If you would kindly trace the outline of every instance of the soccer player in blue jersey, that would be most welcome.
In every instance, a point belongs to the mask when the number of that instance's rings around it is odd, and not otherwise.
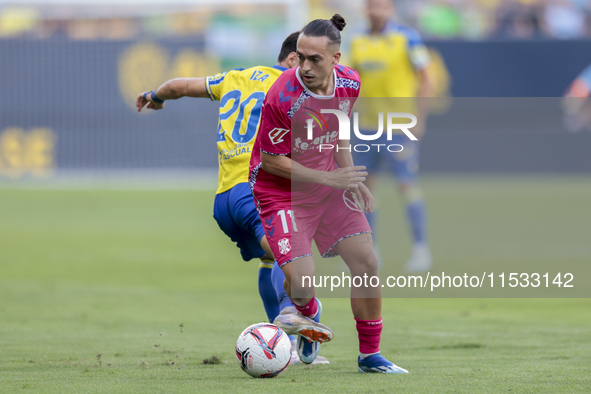
[[[579,74],[566,91],[563,103],[563,107],[565,114],[565,124],[568,129],[573,132],[578,132],[584,129],[591,130],[591,100],[588,99],[591,97],[591,64]]]
[[[136,104],[139,112],[147,105],[147,108],[157,110],[164,108],[164,100],[174,100],[183,97],[202,97],[220,101],[219,120],[217,135],[219,177],[214,206],[214,217],[222,231],[235,242],[245,262],[258,257],[261,261],[259,271],[259,292],[270,322],[274,321],[280,310],[291,304],[283,287],[284,275],[278,267],[274,269],[274,257],[265,237],[265,233],[255,206],[248,182],[249,166],[252,148],[259,126],[263,101],[267,92],[283,71],[298,65],[296,47],[299,31],[292,34],[284,41],[276,65],[272,67],[258,66],[246,69],[237,69],[204,78],[178,78],[166,82],[155,91],[145,92],[138,95]],[[329,363],[326,359],[318,356],[319,344],[298,338],[297,350],[299,359],[306,363]],[[301,315],[301,321],[295,322],[303,325],[323,327],[323,325]],[[292,357],[297,363],[298,358]]]
[[[427,114],[425,102],[413,99],[417,97],[429,97],[431,93],[431,84],[426,70],[430,60],[428,51],[417,32],[393,21],[394,7],[392,0],[368,0],[366,4],[370,27],[367,31],[354,37],[351,43],[351,66],[358,71],[362,82],[360,97],[371,97],[377,99],[371,104],[383,102],[386,106],[383,111],[379,110],[375,112],[410,112],[417,116],[418,122],[411,132],[420,139],[423,133]],[[417,180],[419,161],[419,143],[400,133],[393,135],[392,141],[373,141],[402,145],[404,150],[394,153],[373,151],[358,153],[354,156],[355,163],[366,167],[369,174],[366,184],[371,190],[375,183],[375,174],[384,163],[396,177],[400,191],[406,203],[406,211],[413,239],[412,255],[406,264],[406,269],[411,272],[427,271],[432,265],[431,255],[426,236],[426,214],[425,201]],[[364,134],[374,134],[376,130],[375,117],[371,113],[371,120],[365,119],[361,113],[360,128],[367,130]],[[376,210],[367,215],[375,237],[377,226],[377,214]],[[387,107],[391,101],[376,98],[409,98],[399,100],[396,110]]]

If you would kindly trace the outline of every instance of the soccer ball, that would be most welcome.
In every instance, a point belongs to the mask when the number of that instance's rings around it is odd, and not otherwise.
[[[275,325],[268,323],[257,323],[246,328],[240,335],[236,344],[236,355],[242,369],[248,374],[253,377],[268,378],[275,377],[280,373],[288,366],[291,359],[291,343],[288,335]]]

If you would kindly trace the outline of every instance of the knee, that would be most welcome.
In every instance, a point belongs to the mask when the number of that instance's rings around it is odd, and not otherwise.
[[[401,194],[404,199],[408,204],[419,201],[423,199],[423,194],[421,189],[419,185],[415,182],[403,182],[398,185]]]
[[[370,249],[356,260],[350,268],[353,275],[359,276],[363,276],[364,274],[373,275],[377,274],[379,267],[378,257],[373,250],[374,249]]]

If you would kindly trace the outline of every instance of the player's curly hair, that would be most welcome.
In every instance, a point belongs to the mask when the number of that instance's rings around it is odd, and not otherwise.
[[[330,20],[322,19],[317,19],[310,22],[302,29],[301,33],[310,37],[321,37],[325,36],[328,37],[330,43],[340,45],[341,43],[341,35],[340,33],[346,25],[345,19],[339,14],[335,14]]]

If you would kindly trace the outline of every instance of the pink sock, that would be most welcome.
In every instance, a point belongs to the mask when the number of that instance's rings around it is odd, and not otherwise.
[[[314,296],[305,306],[301,306],[297,305],[292,299],[292,302],[297,310],[302,314],[305,316],[314,316],[318,311],[318,305]]]
[[[371,353],[376,353],[380,351],[379,349],[380,339],[383,325],[381,318],[378,320],[362,320],[356,319],[356,328],[358,332],[359,343],[360,353],[368,354]]]

